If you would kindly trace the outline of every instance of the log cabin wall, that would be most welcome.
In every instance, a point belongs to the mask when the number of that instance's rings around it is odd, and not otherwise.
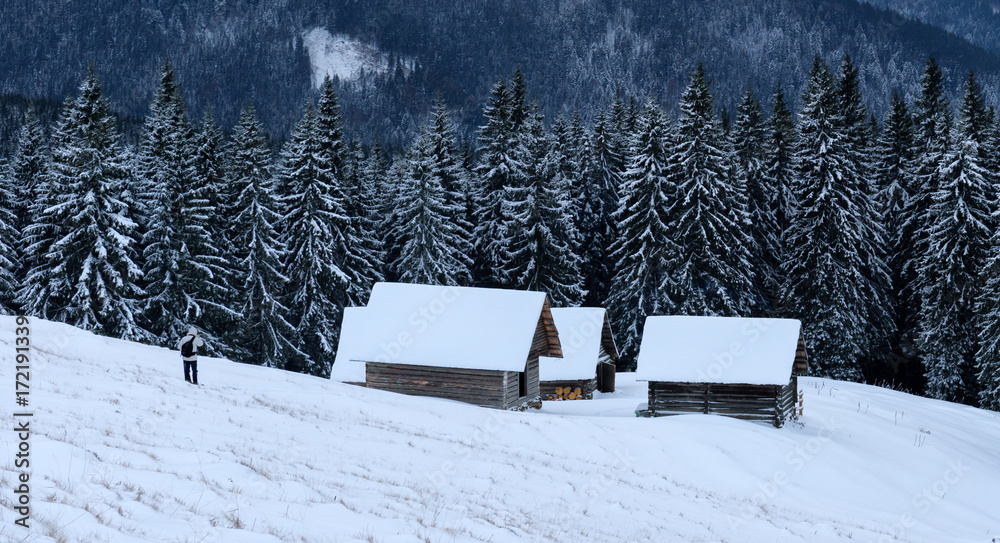
[[[459,369],[368,362],[366,374],[366,385],[371,388],[411,395],[435,397],[456,400],[484,407],[503,409],[507,407],[503,371]],[[518,386],[515,378],[514,387]]]
[[[602,354],[608,356],[610,359],[611,363],[616,364],[620,356],[614,341],[610,324],[606,314],[605,315],[602,330],[601,342]]]
[[[809,375],[808,357],[803,335],[800,333],[797,348],[792,370],[794,375]]]
[[[796,382],[794,378],[787,386],[698,383],[649,382],[648,397],[648,414],[656,416],[690,413],[719,414],[744,420],[770,422],[779,428],[790,415],[794,405]]]
[[[546,299],[537,323],[525,367],[527,375],[527,393],[521,397],[519,393],[519,376],[517,372],[509,372],[505,398],[505,408],[512,408],[517,407],[527,402],[539,401],[541,397],[539,374],[539,356],[556,357],[563,357],[557,331],[553,322],[547,299]]]

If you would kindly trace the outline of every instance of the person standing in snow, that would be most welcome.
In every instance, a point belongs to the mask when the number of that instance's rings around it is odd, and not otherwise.
[[[199,336],[198,330],[194,327],[191,327],[186,335],[180,341],[178,345],[183,360],[185,381],[196,385],[198,384],[197,373],[197,352],[199,348],[204,346],[204,342]]]

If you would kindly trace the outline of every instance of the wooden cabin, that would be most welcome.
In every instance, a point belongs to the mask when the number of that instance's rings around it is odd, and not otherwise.
[[[779,427],[794,414],[798,388],[797,375],[808,373],[808,362],[799,321],[791,319],[760,319],[720,317],[654,316],[646,319],[638,360],[637,380],[648,381],[648,403],[636,410],[639,416],[658,416],[692,413],[718,414],[746,420],[768,422]]]
[[[539,357],[562,356],[559,338],[545,293],[509,290],[392,283],[376,283],[366,308],[346,308],[336,358],[331,374],[331,379],[399,393],[451,399],[486,407],[505,409],[540,407]]]
[[[604,308],[551,308],[552,317],[559,334],[563,358],[541,357],[540,362],[541,396],[543,400],[563,400],[592,399],[594,391],[613,392],[616,363],[619,355]]]

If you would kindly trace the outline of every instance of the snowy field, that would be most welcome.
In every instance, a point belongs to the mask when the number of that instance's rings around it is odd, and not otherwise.
[[[200,387],[184,383],[178,353],[94,336],[66,326],[35,320],[30,331],[35,345],[31,377],[31,483],[32,527],[29,532],[13,524],[16,434],[5,430],[0,451],[0,541],[166,542],[517,542],[653,542],[1000,541],[1000,415],[868,386],[810,378],[802,380],[806,410],[801,420],[782,429],[713,416],[636,419],[632,412],[645,396],[644,386],[619,373],[618,392],[589,401],[546,403],[541,412],[497,412],[441,400],[407,397],[219,359],[200,360]],[[4,417],[9,425],[14,407],[13,318],[0,318]]]

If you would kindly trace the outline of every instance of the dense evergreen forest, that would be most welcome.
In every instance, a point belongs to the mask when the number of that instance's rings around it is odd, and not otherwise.
[[[380,280],[541,290],[558,306],[600,305],[609,307],[625,370],[632,369],[647,314],[777,316],[801,319],[815,375],[893,385],[942,399],[1000,409],[1000,157],[1000,118],[988,104],[976,76],[969,71],[959,100],[948,99],[943,72],[933,57],[926,60],[919,95],[910,103],[895,93],[883,118],[877,121],[863,98],[858,69],[848,56],[833,69],[816,56],[795,109],[780,86],[761,99],[748,89],[730,115],[714,101],[707,68],[695,67],[671,117],[659,103],[620,96],[600,107],[592,123],[575,114],[546,119],[521,70],[493,85],[474,143],[459,140],[448,103],[440,95],[415,138],[398,154],[346,138],[336,87],[330,79],[302,108],[297,123],[275,154],[252,104],[245,106],[229,138],[210,114],[190,118],[185,93],[169,61],[160,70],[159,85],[134,145],[123,139],[93,67],[50,124],[29,104],[15,147],[3,168],[0,210],[0,308],[67,323],[107,335],[169,347],[191,324],[201,327],[213,352],[244,362],[327,376],[334,359],[343,307],[364,304],[373,283]]]
[[[519,65],[531,83],[543,114],[550,119],[578,110],[586,123],[593,123],[602,107],[619,94],[658,102],[674,116],[689,76],[701,60],[711,67],[716,100],[733,112],[745,88],[766,97],[778,83],[788,90],[789,105],[796,109],[815,53],[832,63],[850,54],[859,72],[859,84],[873,113],[882,118],[894,89],[912,102],[920,92],[920,78],[926,56],[935,55],[945,76],[945,95],[957,100],[965,73],[975,68],[989,100],[1000,85],[1000,51],[992,46],[998,25],[979,0],[948,2],[877,0],[878,7],[855,0],[755,0],[744,2],[713,0],[433,0],[412,3],[395,0],[160,0],[128,1],[42,0],[0,3],[0,133],[0,153],[11,151],[26,99],[34,99],[43,118],[52,120],[61,101],[73,92],[90,62],[100,66],[105,93],[118,114],[122,136],[133,141],[158,83],[157,72],[168,57],[185,86],[191,116],[198,119],[210,108],[222,127],[234,127],[247,100],[258,105],[258,118],[270,138],[285,140],[301,113],[301,104],[316,91],[305,35],[318,27],[378,49],[384,56],[363,75],[336,81],[346,132],[371,145],[377,137],[391,149],[407,145],[419,132],[422,119],[432,110],[438,92],[448,102],[458,136],[471,140],[482,123],[482,107],[498,75],[512,73]]]

